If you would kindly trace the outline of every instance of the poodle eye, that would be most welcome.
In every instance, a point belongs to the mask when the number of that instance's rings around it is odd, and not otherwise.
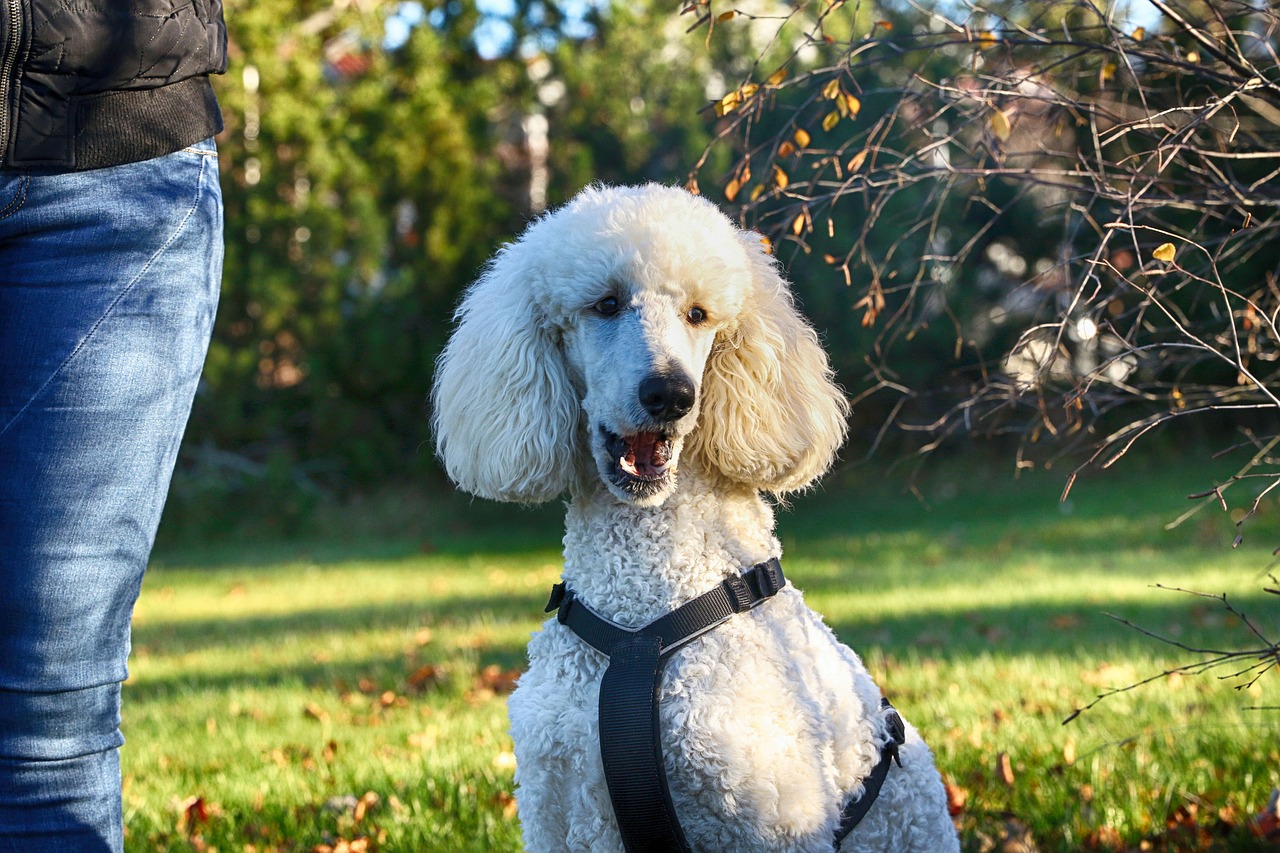
[[[705,323],[708,319],[708,314],[706,310],[699,306],[695,305],[689,309],[686,316],[689,323],[694,326],[699,326]]]
[[[603,316],[612,316],[618,313],[620,309],[619,300],[614,296],[609,296],[600,300],[592,306],[595,312]]]

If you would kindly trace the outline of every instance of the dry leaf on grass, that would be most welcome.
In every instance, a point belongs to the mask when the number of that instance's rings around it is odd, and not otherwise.
[[[1010,757],[1007,753],[1002,752],[997,755],[995,767],[995,772],[996,778],[1006,786],[1012,786],[1015,781],[1015,777]]]
[[[952,818],[959,816],[963,812],[969,796],[968,790],[962,787],[953,784],[948,780],[944,778],[944,786],[946,794],[947,804],[949,814]]]

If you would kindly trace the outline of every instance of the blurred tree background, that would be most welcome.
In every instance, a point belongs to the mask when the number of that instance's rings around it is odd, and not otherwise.
[[[1221,484],[1205,473],[1206,488],[1253,480],[1260,490],[1280,486],[1276,415],[1280,407],[1280,286],[1280,55],[1280,9],[1259,0],[1108,2],[865,3],[828,0],[789,4],[766,16],[747,8],[690,7],[689,15],[709,40],[735,26],[771,32],[755,63],[714,106],[722,118],[713,150],[732,154],[730,171],[703,170],[750,224],[773,236],[810,309],[824,319],[839,369],[856,396],[855,448],[916,436],[916,450],[968,445],[974,435],[999,437],[1019,466],[1060,460],[1111,465],[1137,443],[1174,435],[1184,450],[1200,441],[1239,459],[1240,477]],[[1208,454],[1180,462],[1189,467],[1204,463]]]
[[[288,532],[303,528],[317,502],[437,477],[427,426],[426,402],[434,358],[444,341],[456,299],[494,250],[549,205],[558,204],[589,182],[679,181],[710,140],[706,87],[716,59],[659,3],[620,3],[616,9],[530,0],[486,6],[470,0],[431,2],[233,0],[227,4],[231,62],[227,76],[215,79],[227,127],[218,139],[226,206],[227,249],[222,301],[208,362],[170,498],[166,530],[199,534],[247,520]]]
[[[427,426],[426,393],[456,298],[497,246],[590,181],[687,183],[770,236],[857,403],[849,458],[918,436],[926,448],[979,431],[1012,436],[1022,450],[1053,434],[1085,448],[1123,449],[1136,431],[1203,408],[1208,430],[1256,427],[1248,412],[1274,408],[1278,244],[1276,240],[1280,135],[1276,11],[1264,2],[873,3],[845,0],[658,3],[569,0],[228,0],[232,68],[217,84],[227,126],[219,141],[227,210],[227,254],[221,314],[169,504],[168,529],[198,533],[221,529],[228,520],[263,519],[287,532],[304,527],[316,503],[408,483],[438,482]],[[1244,452],[1266,461],[1270,432],[1239,433]],[[1171,242],[1178,263],[1160,259]]]

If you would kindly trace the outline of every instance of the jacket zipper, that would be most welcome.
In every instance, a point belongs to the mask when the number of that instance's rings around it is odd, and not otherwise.
[[[21,44],[22,0],[0,0],[3,5],[2,11],[4,31],[0,33],[0,166],[7,157],[12,128],[11,122],[15,109],[9,102],[12,85],[12,78]]]

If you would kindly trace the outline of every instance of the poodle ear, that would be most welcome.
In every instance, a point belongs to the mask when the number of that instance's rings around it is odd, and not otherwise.
[[[523,261],[521,244],[505,247],[465,295],[455,315],[457,324],[438,362],[432,397],[436,448],[449,476],[461,489],[488,499],[528,503],[552,500],[569,488],[576,452],[580,406],[568,374],[555,331],[538,312],[530,287],[532,272]]]
[[[789,288],[778,272],[776,261],[766,252],[758,234],[739,235],[751,261],[752,286],[735,325],[723,331],[708,361],[703,382],[699,427],[691,434],[692,451],[731,480],[780,495],[805,488],[827,470],[846,433],[849,405],[837,384],[815,331],[798,313]]]

